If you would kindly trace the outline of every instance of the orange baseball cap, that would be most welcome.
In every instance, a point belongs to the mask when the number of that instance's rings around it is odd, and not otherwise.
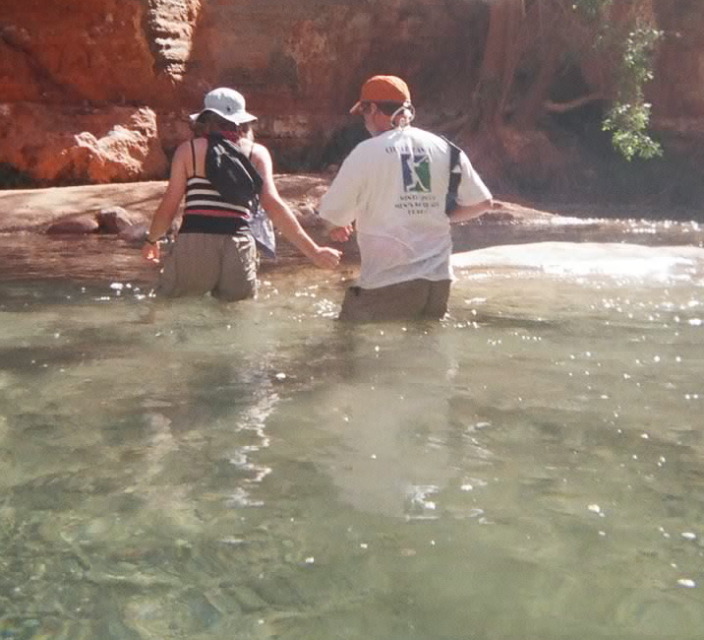
[[[350,111],[351,114],[358,113],[363,102],[388,102],[411,103],[410,92],[406,82],[397,76],[385,75],[378,75],[370,78],[363,84],[360,95],[359,101],[354,105]]]

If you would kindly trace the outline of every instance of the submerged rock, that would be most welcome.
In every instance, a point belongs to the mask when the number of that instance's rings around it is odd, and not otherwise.
[[[47,234],[78,234],[80,235],[94,233],[98,232],[100,226],[95,216],[91,214],[85,214],[57,221],[49,226],[46,231]]]
[[[100,230],[106,233],[116,234],[120,234],[135,225],[128,211],[121,207],[116,206],[102,209],[97,213],[97,220],[100,226]]]

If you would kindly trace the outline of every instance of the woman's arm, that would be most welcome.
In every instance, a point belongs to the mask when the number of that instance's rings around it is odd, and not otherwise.
[[[188,172],[187,171],[186,159],[190,142],[179,145],[174,155],[171,166],[169,182],[161,201],[154,214],[142,250],[143,258],[153,262],[158,262],[160,257],[158,241],[164,236],[170,227],[177,213],[185,192]]]
[[[332,269],[339,264],[341,252],[329,247],[320,247],[305,231],[296,217],[281,197],[276,187],[273,176],[273,163],[269,151],[262,144],[255,144],[252,153],[252,160],[263,179],[263,185],[260,202],[274,224],[281,232],[286,239],[290,242],[318,267]]]

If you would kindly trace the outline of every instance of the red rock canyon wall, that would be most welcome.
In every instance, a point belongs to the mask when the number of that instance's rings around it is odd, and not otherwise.
[[[294,156],[308,148],[320,148],[333,132],[348,122],[347,111],[364,77],[377,72],[400,73],[410,80],[420,113],[451,118],[468,99],[473,74],[479,66],[486,27],[485,5],[479,0],[168,0],[27,0],[0,3],[0,165],[18,170],[42,184],[95,183],[161,178],[166,175],[168,154],[188,133],[187,114],[199,107],[204,91],[219,85],[235,86],[247,96],[250,109],[259,115],[258,134],[284,155]],[[704,134],[704,4],[698,0],[656,0],[656,11],[667,37],[659,55],[657,79],[651,89],[656,124],[666,130]]]

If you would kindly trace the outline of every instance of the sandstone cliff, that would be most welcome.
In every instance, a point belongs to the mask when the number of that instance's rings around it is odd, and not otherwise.
[[[37,184],[101,183],[165,177],[170,151],[189,134],[186,114],[198,108],[204,92],[218,85],[236,86],[247,96],[250,109],[259,115],[258,135],[274,147],[281,167],[316,167],[334,159],[336,139],[344,149],[348,110],[364,78],[373,73],[397,73],[407,77],[413,89],[421,123],[437,128],[466,117],[488,34],[487,4],[479,0],[290,0],[284,3],[271,0],[26,0],[20,3],[3,2],[0,8],[0,162],[0,179],[20,175]],[[659,25],[666,33],[658,54],[656,80],[648,90],[654,109],[654,125],[678,152],[692,155],[704,130],[704,3],[685,0],[652,0]]]

